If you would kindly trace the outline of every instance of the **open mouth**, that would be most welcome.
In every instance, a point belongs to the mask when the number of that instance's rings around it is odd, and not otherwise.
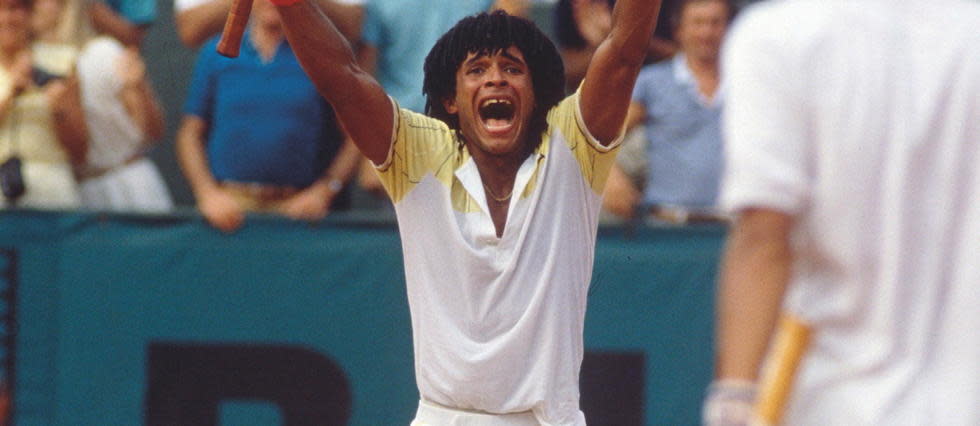
[[[510,100],[498,98],[491,98],[483,101],[479,108],[479,115],[486,128],[492,132],[505,131],[513,124],[515,113],[515,107]]]

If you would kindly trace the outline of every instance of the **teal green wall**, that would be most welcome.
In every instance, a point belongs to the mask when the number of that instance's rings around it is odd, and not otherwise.
[[[110,216],[91,214],[12,211],[0,213],[0,249],[13,249],[18,255],[16,367],[15,406],[18,425],[142,425],[146,388],[147,345],[153,342],[194,342],[296,345],[309,348],[336,361],[347,374],[354,395],[352,425],[408,424],[418,399],[414,383],[410,329],[398,234],[393,225],[337,215],[315,226],[276,218],[252,216],[243,231],[226,236],[205,225],[198,216]],[[644,417],[647,425],[696,425],[702,393],[710,378],[713,282],[724,230],[717,228],[639,229],[601,228],[588,309],[585,340],[588,351],[623,351],[644,353]]]

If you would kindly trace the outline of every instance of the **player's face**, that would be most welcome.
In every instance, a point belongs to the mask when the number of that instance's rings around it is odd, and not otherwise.
[[[468,145],[492,156],[505,156],[519,153],[525,145],[525,135],[535,104],[535,99],[530,71],[520,50],[513,46],[505,50],[491,55],[469,54],[458,70],[456,76],[456,93],[454,98],[445,101],[445,109],[451,114],[457,114],[461,131]]]
[[[687,3],[681,13],[675,36],[682,50],[689,56],[700,59],[709,60],[717,60],[728,22],[729,12],[728,6],[723,1],[699,1]]]

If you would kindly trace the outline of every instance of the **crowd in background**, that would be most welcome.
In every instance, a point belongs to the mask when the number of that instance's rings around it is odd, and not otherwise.
[[[166,137],[165,112],[149,78],[142,43],[163,4],[150,0],[0,0],[0,157],[4,187],[3,207],[140,212],[168,212],[175,204],[163,176],[146,154]],[[231,0],[174,0],[173,30],[187,49],[196,51],[196,60],[187,65],[190,76],[173,144],[183,179],[191,189],[197,208],[214,227],[231,232],[242,225],[247,212],[268,212],[302,220],[317,221],[333,211],[354,207],[380,209],[390,208],[369,161],[361,158],[292,54],[274,8],[257,1],[238,59],[225,58],[214,52]],[[725,88],[717,65],[723,37],[737,6],[747,3],[722,0],[664,1],[656,36],[650,41],[648,62],[637,83],[627,125],[627,142],[607,185],[605,205],[607,218],[661,224],[683,224],[726,221],[715,209],[721,164],[721,145],[718,124]],[[578,87],[594,49],[611,29],[613,0],[317,0],[356,50],[362,63],[402,107],[425,113],[422,64],[430,46],[459,18],[495,8],[548,23],[564,59],[569,93]],[[155,149],[170,149],[165,142]]]

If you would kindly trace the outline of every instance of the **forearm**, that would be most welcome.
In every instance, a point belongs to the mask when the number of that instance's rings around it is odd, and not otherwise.
[[[123,103],[130,117],[144,133],[147,143],[161,139],[165,130],[165,121],[163,112],[151,85],[145,80],[124,86],[120,94]]]
[[[352,140],[346,137],[344,143],[328,168],[321,177],[312,185],[323,192],[331,199],[339,193],[343,186],[347,184],[357,169],[361,157],[357,149]]]
[[[361,69],[354,53],[346,39],[314,2],[302,1],[292,5],[278,7],[290,45],[308,75],[320,94],[332,105],[342,125],[364,155],[378,163],[383,162],[389,150],[394,119],[391,101],[370,74]]]
[[[335,24],[339,32],[345,36],[352,45],[356,45],[360,39],[364,9],[360,6],[336,3],[332,0],[318,0],[318,4],[328,19]]]
[[[204,146],[204,138],[206,124],[199,117],[187,116],[183,120],[176,139],[176,151],[179,164],[195,196],[199,200],[205,197],[208,192],[218,188],[218,183],[212,174],[207,163],[207,157]]]
[[[145,29],[130,22],[116,13],[107,5],[99,1],[89,2],[89,13],[91,21],[97,32],[108,34],[127,45],[134,46],[139,46],[145,34]]]
[[[84,164],[88,148],[88,132],[80,97],[79,89],[77,80],[73,78],[69,82],[63,96],[51,104],[51,109],[55,134],[66,151],[72,164]]]
[[[603,42],[618,52],[618,58],[622,61],[635,66],[641,66],[645,58],[657,21],[660,9],[661,0],[621,0],[615,3],[613,11],[613,24],[607,39]]]
[[[583,118],[590,131],[601,143],[608,144],[620,134],[630,104],[633,88],[643,62],[648,44],[653,32],[659,11],[660,0],[622,0],[617,2],[613,12],[613,25],[610,33],[597,49],[590,64],[582,91],[581,105]]]
[[[187,46],[194,48],[198,47],[212,36],[216,35],[221,32],[230,9],[230,2],[226,0],[213,0],[201,5],[185,10],[176,13],[174,19],[180,40]]]
[[[720,379],[740,379],[752,381],[756,380],[773,332],[781,311],[783,296],[791,276],[792,252],[789,243],[789,231],[793,223],[788,216],[767,211],[752,211],[741,215],[731,232],[723,261],[718,294],[716,376]]]

